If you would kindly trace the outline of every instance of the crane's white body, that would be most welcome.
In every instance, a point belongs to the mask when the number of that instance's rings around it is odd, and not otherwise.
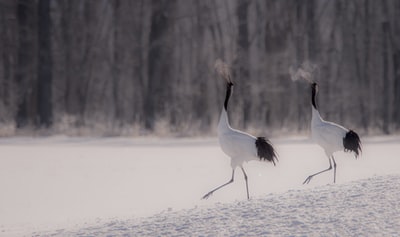
[[[328,158],[329,159],[334,152],[339,151],[343,151],[343,139],[349,130],[337,124],[323,120],[320,115],[318,110],[312,107],[312,112],[311,129],[312,139],[319,145],[323,148]]]
[[[275,164],[276,154],[271,144],[263,137],[256,137],[241,131],[231,128],[228,117],[227,110],[228,104],[232,91],[233,84],[227,76],[227,87],[224,105],[222,109],[218,126],[218,136],[220,145],[223,152],[231,158],[232,176],[228,182],[212,190],[202,197],[206,199],[218,190],[234,181],[234,177],[235,169],[239,166],[243,172],[246,183],[247,198],[249,199],[249,194],[247,176],[242,164],[254,159],[266,160],[274,163]]]
[[[257,150],[255,145],[256,137],[244,132],[231,128],[226,111],[223,107],[221,114],[218,126],[218,135],[220,146],[224,153],[228,155],[231,159],[231,166],[233,170],[238,166],[242,166],[243,162],[247,162],[253,159],[258,159],[257,154]]]
[[[334,123],[325,121],[321,117],[317,108],[316,101],[316,97],[318,90],[317,83],[313,82],[311,86],[312,88],[311,105],[312,103],[312,112],[311,127],[312,139],[319,145],[323,148],[329,161],[329,168],[308,176],[303,183],[309,183],[314,176],[321,174],[332,169],[332,163],[333,161],[334,177],[334,184],[336,181],[336,163],[333,154],[337,151],[351,151],[355,153],[356,157],[358,156],[359,152],[361,152],[361,143],[358,135],[353,131]]]

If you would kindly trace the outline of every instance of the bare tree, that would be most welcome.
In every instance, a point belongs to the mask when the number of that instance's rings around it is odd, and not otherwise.
[[[172,44],[173,40],[171,34],[167,34],[172,31],[173,21],[173,11],[176,6],[176,0],[152,0],[152,11],[150,33],[149,39],[148,64],[148,79],[144,104],[145,122],[145,128],[152,130],[154,127],[154,123],[157,118],[157,114],[162,119],[166,111],[165,105],[171,85],[170,79],[172,79],[171,71],[172,65],[169,59],[172,54]]]
[[[37,18],[36,9],[36,1],[23,0],[19,0],[17,4],[18,37],[17,67],[16,78],[17,92],[19,96],[18,101],[18,107],[16,117],[16,124],[18,128],[21,128],[34,123],[35,117],[36,100],[35,99],[36,87],[34,82],[36,81],[36,66],[37,60],[35,56],[37,48],[36,40],[37,40],[36,32],[37,27],[35,23]]]
[[[38,90],[37,94],[38,98],[37,101],[39,126],[51,127],[52,121],[52,111],[53,113],[52,104],[52,53],[51,28],[50,5],[50,0],[39,0],[38,9],[38,54],[38,69],[37,86]]]

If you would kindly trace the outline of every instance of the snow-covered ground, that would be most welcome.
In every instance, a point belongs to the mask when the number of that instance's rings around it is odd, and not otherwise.
[[[376,177],[339,185],[331,185],[305,190],[291,190],[282,194],[268,194],[261,198],[256,198],[249,201],[245,200],[233,203],[221,204],[206,208],[194,208],[176,212],[164,212],[147,218],[124,220],[115,220],[73,230],[59,230],[40,234],[48,236],[54,235],[75,236],[105,236],[109,235],[118,236],[399,236],[400,224],[399,208],[400,184],[400,176],[394,176]]]
[[[400,137],[376,137],[363,139],[363,154],[357,161],[349,154],[337,152],[337,184],[333,185],[333,172],[327,172],[314,178],[309,185],[301,185],[306,177],[329,166],[328,160],[321,149],[306,138],[271,139],[279,154],[279,162],[276,167],[270,164],[254,161],[245,165],[249,179],[250,202],[246,198],[245,184],[241,172],[236,172],[234,183],[218,191],[207,200],[199,199],[209,190],[229,180],[231,173],[228,157],[223,154],[215,139],[199,139],[105,138],[101,139],[83,138],[51,137],[47,138],[0,138],[0,236],[29,236],[34,235],[79,236],[130,235],[134,236],[193,235],[232,235],[255,236],[263,235],[304,236],[316,235],[339,236],[377,236],[396,236],[400,229]]]

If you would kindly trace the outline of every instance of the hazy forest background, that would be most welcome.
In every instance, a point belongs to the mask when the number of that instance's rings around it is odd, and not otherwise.
[[[315,66],[314,77],[320,84],[319,104],[322,115],[327,119],[357,130],[360,134],[386,134],[398,132],[400,127],[400,0],[394,0],[141,0],[0,0],[0,135],[33,134],[104,135],[181,135],[185,136],[214,134],[225,94],[223,81],[214,72],[214,61],[219,58],[232,65],[235,86],[230,108],[231,125],[252,132],[256,135],[303,133],[308,131],[311,114],[309,85],[300,81],[292,82],[288,69],[309,62]]]

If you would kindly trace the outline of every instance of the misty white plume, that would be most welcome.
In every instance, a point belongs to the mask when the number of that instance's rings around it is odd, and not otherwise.
[[[317,68],[317,66],[308,61],[304,62],[303,62],[300,67],[296,69],[292,66],[289,69],[289,73],[291,77],[292,81],[296,81],[300,79],[306,80],[307,82],[312,83],[313,81],[313,75],[315,71]]]
[[[220,59],[217,59],[214,66],[215,68],[215,69],[220,76],[229,82],[233,82],[231,80],[230,70],[229,66]]]

